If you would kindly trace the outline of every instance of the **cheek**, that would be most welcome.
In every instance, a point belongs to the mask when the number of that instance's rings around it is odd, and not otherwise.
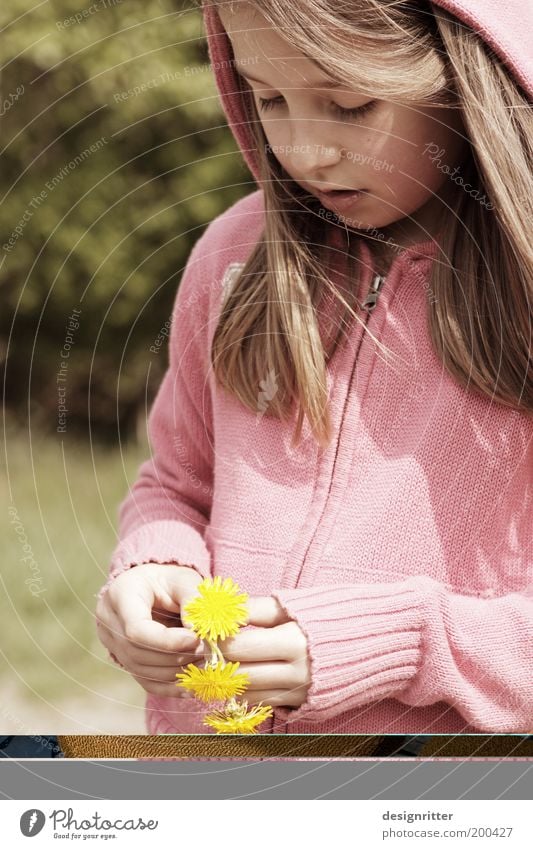
[[[288,144],[288,139],[285,134],[284,127],[285,122],[279,121],[272,121],[261,117],[261,112],[257,109],[262,128],[263,134],[265,137],[265,144],[270,145],[274,148],[281,149]],[[276,157],[283,167],[286,165],[286,158],[282,153],[277,153]]]
[[[460,162],[460,155],[465,143],[461,133],[461,124],[455,130],[439,123],[439,115],[430,116],[415,114],[403,117],[396,125],[379,155],[393,165],[383,185],[384,193],[388,198],[395,197],[410,205],[424,202],[438,191],[449,178],[441,166],[448,165],[451,170]],[[440,121],[449,120],[449,112],[442,110],[440,114]]]
[[[284,139],[284,129],[283,131],[284,122],[279,121],[277,122],[263,119],[261,119],[263,134],[265,135],[267,143],[274,145],[279,145],[283,143]]]

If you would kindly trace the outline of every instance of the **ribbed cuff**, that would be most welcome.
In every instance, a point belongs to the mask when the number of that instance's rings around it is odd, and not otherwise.
[[[427,595],[419,578],[414,586],[408,581],[391,584],[328,586],[299,589],[275,590],[272,594],[300,627],[307,638],[311,667],[311,684],[306,702],[298,709],[288,712],[287,721],[321,721],[381,699],[392,697],[406,687],[419,670],[422,662],[422,630],[424,619],[423,608]]]
[[[105,593],[114,579],[132,566],[150,562],[157,563],[173,563],[194,568],[203,577],[210,576],[210,557],[209,552],[200,533],[186,523],[173,520],[157,520],[143,525],[126,536],[116,548],[112,558],[108,579],[97,595],[98,599]]]

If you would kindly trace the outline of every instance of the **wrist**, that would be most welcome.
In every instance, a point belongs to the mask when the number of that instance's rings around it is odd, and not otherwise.
[[[175,561],[164,561],[146,560],[141,562],[131,564],[130,568],[136,566],[146,566],[169,567],[180,568],[192,570],[199,572],[193,564],[187,564]]]

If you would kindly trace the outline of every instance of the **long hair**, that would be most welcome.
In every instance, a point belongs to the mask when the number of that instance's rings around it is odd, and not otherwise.
[[[533,261],[531,226],[533,219],[533,118],[530,100],[513,77],[475,32],[432,3],[397,0],[248,0],[246,5],[264,17],[292,46],[313,59],[317,66],[346,85],[380,99],[460,108],[469,144],[466,172],[488,203],[458,187],[453,204],[442,207],[439,249],[430,271],[429,289],[438,295],[427,302],[428,330],[434,350],[448,373],[470,392],[480,393],[493,401],[528,414],[533,411],[533,390],[530,368]],[[318,215],[319,202],[290,177],[269,149],[249,85],[240,77],[242,105],[256,146],[266,225],[225,301],[213,339],[212,364],[217,382],[256,412],[261,388],[269,375],[276,375],[266,414],[287,421],[297,412],[293,444],[299,442],[305,416],[318,443],[327,445],[332,435],[328,406],[327,365],[353,321],[363,323],[357,299],[361,270],[357,257],[361,239],[370,244],[375,237],[364,231],[351,233],[343,256],[349,287],[341,292],[327,271],[338,256],[329,243],[328,231],[340,224]],[[329,292],[337,308],[337,333],[327,342],[320,328],[318,306]],[[357,43],[357,63],[351,58]],[[222,0],[208,5],[223,6]]]

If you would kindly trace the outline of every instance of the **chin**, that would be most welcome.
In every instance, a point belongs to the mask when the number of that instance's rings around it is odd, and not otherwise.
[[[343,216],[339,216],[340,220],[350,229],[364,233],[368,232],[375,235],[377,231],[382,231],[385,227],[390,226],[387,224],[383,224],[378,221],[367,221],[360,219],[356,219],[353,217]]]

